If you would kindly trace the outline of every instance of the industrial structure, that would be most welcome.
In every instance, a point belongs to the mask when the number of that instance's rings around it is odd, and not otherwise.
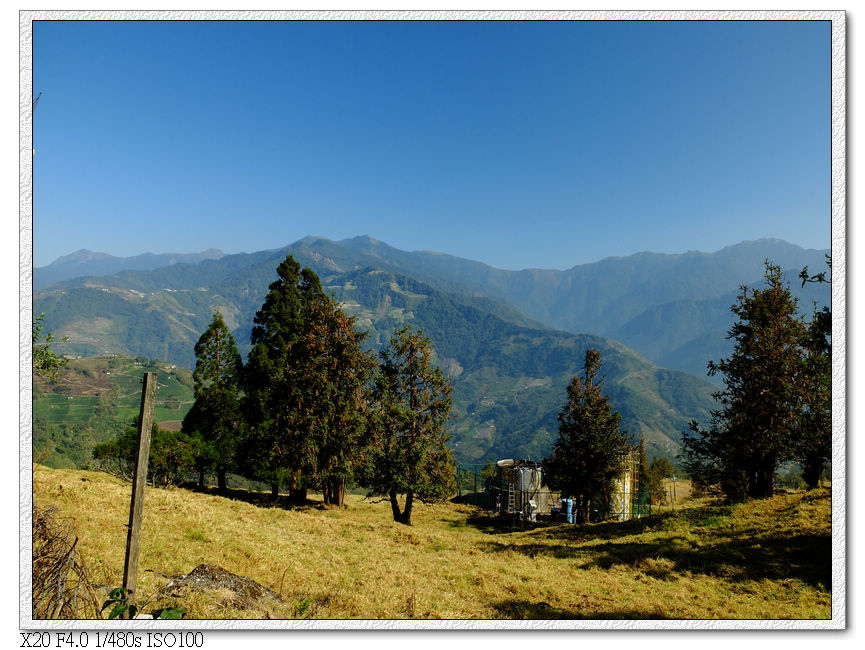
[[[535,521],[540,518],[555,521],[559,520],[574,523],[573,501],[563,497],[560,492],[550,490],[544,483],[544,469],[540,462],[517,459],[503,459],[496,463],[495,474],[484,482],[484,499],[476,499],[476,503],[493,511],[498,515],[518,517],[528,521]],[[623,455],[619,474],[614,480],[611,492],[603,500],[592,507],[592,521],[607,520],[625,521],[648,514],[648,499],[639,493],[639,461],[637,452]]]

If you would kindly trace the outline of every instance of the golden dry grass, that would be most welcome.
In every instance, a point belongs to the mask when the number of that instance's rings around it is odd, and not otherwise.
[[[391,522],[390,506],[348,494],[345,509],[325,509],[314,504],[294,508],[251,504],[239,490],[233,499],[175,488],[146,490],[142,539],[139,593],[147,611],[159,607],[184,606],[191,618],[458,619],[520,618],[623,619],[667,618],[690,619],[802,619],[831,617],[831,575],[830,506],[828,489],[783,496],[730,509],[691,502],[671,512],[631,522],[575,526],[566,524],[522,530],[505,527],[474,507],[450,503],[416,507],[411,528]],[[81,553],[95,578],[107,586],[121,585],[130,485],[103,473],[35,468],[34,499],[38,506],[55,505],[63,515],[75,517]],[[188,573],[204,562],[250,578],[276,593],[281,599],[243,603],[224,590],[165,589],[170,576]]]

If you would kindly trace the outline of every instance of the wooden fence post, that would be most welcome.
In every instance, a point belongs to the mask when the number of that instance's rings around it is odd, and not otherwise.
[[[137,580],[141,527],[143,508],[144,488],[146,484],[153,417],[157,384],[157,373],[148,372],[144,375],[139,422],[139,436],[135,472],[133,479],[124,570],[123,585],[129,607],[135,605],[137,592]],[[126,617],[132,618],[131,611],[127,610]]]

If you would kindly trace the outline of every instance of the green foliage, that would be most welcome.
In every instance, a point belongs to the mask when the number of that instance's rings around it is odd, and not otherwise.
[[[600,383],[595,382],[601,363],[601,353],[593,348],[586,352],[583,379],[575,375],[567,389],[568,399],[559,415],[559,437],[550,456],[544,463],[547,482],[551,489],[562,491],[562,495],[574,498],[577,516],[581,522],[587,522],[592,501],[609,490],[611,482],[620,471],[623,456],[631,450],[629,442],[620,430],[620,415],[611,408],[608,397],[602,394]]]
[[[50,332],[43,334],[44,324],[43,326],[44,313],[41,313],[33,319],[32,328],[32,348],[33,370],[34,374],[41,375],[55,381],[59,372],[66,365],[67,361],[59,357],[52,349],[54,338],[53,333]],[[62,341],[69,340],[65,336]]]
[[[139,610],[137,606],[129,603],[129,591],[120,586],[110,591],[107,598],[100,611],[104,612],[107,608],[111,607],[108,617],[109,620],[117,618],[135,619]],[[178,620],[184,618],[187,612],[186,608],[180,607],[173,608],[160,608],[149,612],[153,619],[168,620]]]
[[[295,603],[295,608],[297,616],[302,617],[306,615],[309,611],[314,601],[312,598],[306,597]]]
[[[817,310],[816,304],[804,337],[802,361],[802,404],[799,415],[794,454],[802,468],[802,479],[809,489],[817,488],[823,471],[829,466],[831,454],[831,387],[832,354],[831,345],[832,323],[831,312],[827,306]],[[800,274],[803,286],[807,283],[828,283],[832,281],[827,278],[828,271],[809,276],[807,266]],[[827,255],[827,264],[831,272],[831,261]]]
[[[650,465],[650,470],[662,478],[671,478],[675,472],[675,468],[671,460],[666,457],[654,457]]]
[[[184,482],[196,468],[197,459],[201,454],[201,440],[183,432],[165,431],[153,423],[151,431],[151,441],[148,464],[147,480],[155,486],[175,485]],[[114,440],[95,445],[92,456],[102,469],[119,476],[129,479],[134,475],[138,445],[138,417],[133,424]]]
[[[108,619],[123,618],[125,614],[128,619],[135,618],[137,611],[137,607],[128,602],[129,592],[122,587],[118,587],[111,590],[107,598],[100,611],[103,612],[111,606],[111,610],[108,615]]]
[[[780,268],[766,261],[766,288],[753,290],[743,286],[737,302],[730,308],[738,319],[727,335],[736,342],[733,354],[717,363],[709,362],[709,373],[722,373],[725,389],[714,394],[721,407],[712,412],[711,427],[705,431],[694,421],[683,437],[683,464],[695,482],[704,486],[718,484],[729,500],[738,501],[748,496],[760,498],[772,496],[776,469],[781,462],[795,458],[802,419],[803,382],[803,345],[807,337],[807,329],[797,314],[797,305],[787,285],[782,282]]]
[[[671,460],[666,457],[655,457],[646,469],[640,473],[640,484],[649,494],[652,501],[656,503],[664,501],[666,497],[664,485],[664,479],[672,477],[675,472],[675,468]]]
[[[380,352],[381,363],[374,380],[371,444],[368,453],[365,482],[373,494],[385,495],[390,499],[394,520],[411,526],[412,503],[415,497],[425,502],[436,502],[447,498],[454,493],[455,460],[446,443],[449,438],[446,425],[452,402],[451,397],[452,387],[442,371],[431,364],[433,349],[430,339],[422,332],[414,332],[408,325],[394,333],[387,348]],[[405,494],[405,501],[401,512],[397,497]]]
[[[160,608],[152,611],[151,614],[153,619],[168,620],[179,620],[184,618],[187,612],[186,608],[180,607],[174,608]]]
[[[235,342],[219,312],[214,312],[213,319],[195,346],[196,366],[193,374],[195,402],[183,421],[183,431],[190,434],[196,432],[203,444],[199,444],[202,454],[195,459],[200,476],[211,464],[215,469],[218,479],[218,489],[223,492],[227,489],[226,476],[228,472],[236,471],[239,445],[242,438],[243,424],[240,407],[240,380],[242,364]]]
[[[246,416],[251,429],[243,453],[248,458],[247,471],[251,477],[274,484],[287,483],[293,488],[299,487],[298,477],[302,475],[307,483],[322,488],[328,505],[342,505],[346,485],[353,484],[366,424],[367,384],[374,362],[361,346],[365,336],[355,329],[354,319],[347,317],[332,298],[325,295],[317,275],[308,268],[303,270],[289,255],[277,268],[278,280],[271,284],[263,306],[256,315],[251,337],[252,347],[244,375]]]

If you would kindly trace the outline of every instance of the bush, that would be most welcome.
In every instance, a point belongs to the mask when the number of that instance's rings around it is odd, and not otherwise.
[[[155,486],[177,485],[185,481],[197,468],[197,462],[206,452],[205,445],[200,438],[181,432],[172,432],[161,429],[154,423],[151,432],[151,443],[148,464],[147,480]],[[113,441],[99,444],[94,447],[93,456],[102,470],[130,480],[134,474],[138,439],[137,417],[135,422]]]

